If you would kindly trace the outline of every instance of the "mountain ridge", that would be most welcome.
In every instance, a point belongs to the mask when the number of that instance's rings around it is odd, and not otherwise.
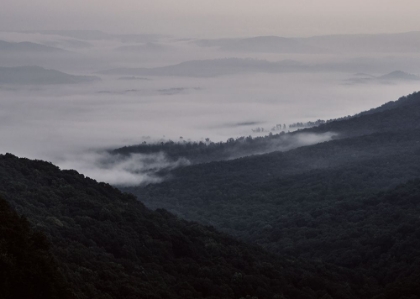
[[[127,187],[122,189],[136,195],[150,208],[164,208],[184,218],[210,225],[252,244],[258,244],[277,254],[287,254],[331,263],[378,278],[379,283],[386,289],[397,288],[400,273],[409,280],[420,275],[416,269],[404,256],[410,256],[417,266],[417,245],[420,241],[420,237],[415,228],[420,215],[417,205],[419,197],[420,155],[420,128],[417,124],[420,111],[420,93],[414,93],[395,102],[388,103],[372,111],[348,119],[333,121],[315,128],[301,130],[300,132],[323,132],[333,130],[342,134],[337,139],[284,152],[278,152],[228,161],[222,161],[188,166],[174,170],[168,180],[161,183],[138,187]],[[396,232],[403,231],[402,227],[409,227],[410,239]],[[411,283],[409,288],[412,294],[417,294],[415,284]],[[394,195],[406,187],[410,190],[400,195]]]
[[[0,67],[0,84],[32,85],[65,84],[73,84],[86,83],[93,82],[101,80],[98,76],[88,76],[72,75],[55,70],[50,69],[46,69],[42,67],[38,66],[22,66],[20,67]]]
[[[193,41],[196,45],[203,47],[215,47],[222,51],[227,51],[234,50],[244,52],[256,53],[260,52],[271,53],[286,53],[319,54],[344,53],[348,51],[370,53],[385,53],[400,52],[415,53],[419,51],[420,39],[420,31],[386,34],[368,34],[326,35],[306,37],[259,36],[239,38],[209,39],[201,39]]]
[[[50,46],[42,45],[37,43],[29,42],[9,42],[1,40],[0,41],[0,51],[9,52],[16,52],[20,53],[23,52],[44,53],[63,53],[68,51],[59,48]]]

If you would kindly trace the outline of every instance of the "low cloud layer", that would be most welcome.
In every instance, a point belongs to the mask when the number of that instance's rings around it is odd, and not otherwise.
[[[225,159],[219,159],[222,160],[227,160],[239,158],[252,155],[259,155],[268,153],[276,151],[288,151],[299,147],[313,145],[319,143],[326,142],[331,140],[339,134],[332,132],[328,132],[324,133],[317,134],[311,133],[299,133],[278,135],[273,138],[267,138],[259,142],[261,145],[256,149],[254,145],[247,148],[246,141],[239,142],[237,146],[233,146],[230,150],[230,152]]]
[[[216,47],[200,47],[187,39],[150,35],[117,35],[94,31],[72,32],[0,32],[0,39],[9,42],[30,42],[45,46],[56,46],[66,51],[57,53],[27,50],[25,54],[3,51],[0,57],[0,68],[36,66],[78,76],[91,76],[106,69],[136,68],[168,71],[168,65],[188,71],[184,76],[161,74],[98,75],[102,80],[80,84],[14,84],[3,82],[0,86],[0,153],[10,152],[18,156],[48,160],[64,168],[73,168],[96,179],[116,184],[135,184],[143,182],[158,182],[161,178],[156,174],[159,170],[182,166],[184,162],[170,160],[162,153],[152,157],[134,156],[122,159],[108,156],[104,150],[99,151],[91,149],[111,149],[139,143],[166,140],[204,141],[208,138],[214,142],[225,141],[230,138],[265,135],[279,124],[288,124],[341,117],[379,106],[418,89],[418,82],[414,80],[400,80],[394,85],[375,84],[343,85],[344,81],[356,73],[366,73],[376,77],[398,70],[419,76],[420,53],[412,52],[391,54],[383,53],[354,53],[350,50],[343,54],[266,53],[262,51],[222,51]],[[293,135],[290,140],[283,140],[262,151],[284,150],[327,140],[332,136],[313,136]],[[282,67],[325,66],[314,72],[301,68],[301,72],[277,73],[268,70],[282,61]],[[160,44],[169,51],[114,51],[120,47],[142,46],[148,43]],[[207,76],[189,77],[199,71]],[[257,127],[264,128],[264,132],[252,131]],[[55,81],[58,73],[49,72]],[[216,77],[221,71],[224,76]],[[236,153],[229,158],[238,157]]]
[[[164,180],[169,171],[179,167],[187,166],[193,164],[185,157],[181,157],[174,159],[169,158],[165,152],[159,152],[146,154],[134,153],[126,155],[116,154],[112,154],[108,151],[100,150],[90,150],[66,154],[55,158],[55,163],[63,169],[75,169],[87,176],[113,185],[122,186],[134,186],[146,184],[160,183]],[[269,139],[259,148],[248,149],[242,146],[233,146],[218,156],[213,157],[213,160],[229,160],[246,156],[268,153],[274,151],[285,151],[302,146],[310,145],[331,140],[336,134],[327,132],[322,134],[316,134],[300,133],[291,135],[287,134],[275,139]]]
[[[170,161],[165,154],[161,152],[152,154],[133,154],[126,156],[112,155],[105,151],[86,151],[67,155],[57,160],[57,164],[64,169],[75,169],[87,176],[110,184],[121,186],[128,186],[162,182],[163,178],[157,174],[161,171],[167,171],[182,166],[186,166],[191,163],[187,160],[182,158],[175,161]]]

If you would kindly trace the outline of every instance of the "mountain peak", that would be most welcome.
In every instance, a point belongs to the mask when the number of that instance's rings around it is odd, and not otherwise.
[[[391,80],[420,80],[420,77],[417,76],[413,74],[408,73],[398,70],[391,72],[382,76],[378,77],[379,79],[386,80],[390,79]]]

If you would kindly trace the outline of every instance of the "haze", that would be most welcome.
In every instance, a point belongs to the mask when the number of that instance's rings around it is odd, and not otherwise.
[[[232,137],[264,135],[277,125],[342,117],[375,107],[420,89],[420,28],[417,16],[420,6],[416,1],[383,1],[355,2],[329,1],[305,2],[265,1],[264,5],[251,1],[126,1],[116,4],[110,1],[69,2],[55,1],[13,1],[5,0],[0,14],[0,152],[48,160],[66,168],[73,168],[98,179],[120,184],[133,184],[159,181],[152,172],[145,170],[144,161],[154,159],[154,168],[185,165],[188,161],[168,161],[163,153],[150,157],[132,157],[126,161],[113,161],[104,166],[104,161],[111,159],[105,150],[127,145],[165,140],[224,141]],[[295,147],[327,140],[316,136],[307,136],[308,140],[297,142]],[[282,145],[272,150],[286,150]]]
[[[292,1],[266,0],[262,2],[251,0],[216,0],[210,1],[180,0],[176,1],[162,0],[126,0],[117,2],[109,0],[72,1],[42,0],[35,1],[23,0],[3,0],[0,15],[0,29],[5,30],[22,30],[91,29],[104,30],[116,33],[154,33],[190,37],[223,37],[264,35],[303,36],[333,34],[390,33],[420,30],[420,25],[418,21],[419,2],[415,0],[393,1],[389,0],[351,1],[324,0],[314,1]]]

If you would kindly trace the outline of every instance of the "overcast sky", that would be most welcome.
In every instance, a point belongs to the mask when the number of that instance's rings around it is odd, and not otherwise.
[[[265,0],[261,1],[251,0],[87,0],[2,0],[0,14],[0,30],[69,29],[94,29],[120,33],[150,33],[167,34],[186,37],[250,36],[259,35],[304,36],[344,33],[384,33],[414,31],[420,31],[420,22],[418,18],[420,0],[315,0]]]

